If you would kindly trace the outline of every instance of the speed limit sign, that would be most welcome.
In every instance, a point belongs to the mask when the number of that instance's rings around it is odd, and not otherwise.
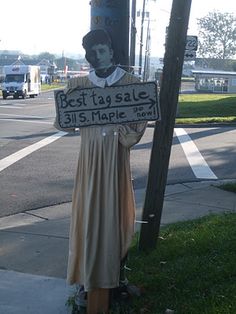
[[[187,36],[186,41],[186,43],[185,50],[192,51],[196,51],[198,46],[198,40],[197,36]]]

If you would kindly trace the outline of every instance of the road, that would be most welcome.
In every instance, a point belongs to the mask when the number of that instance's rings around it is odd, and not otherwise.
[[[34,99],[0,99],[0,212],[0,216],[3,216],[55,204],[71,201],[71,197],[80,143],[79,132],[69,134],[57,131],[53,126],[55,114],[53,92],[47,92]],[[174,134],[168,174],[168,184],[220,179],[231,179],[236,178],[235,158],[236,148],[235,142],[236,134],[235,127],[231,126],[223,127],[177,127]],[[153,127],[148,127],[141,141],[131,150],[131,163],[134,188],[145,188],[146,184],[153,133]]]

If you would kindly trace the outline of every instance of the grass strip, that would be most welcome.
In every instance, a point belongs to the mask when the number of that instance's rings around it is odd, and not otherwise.
[[[53,89],[57,89],[59,88],[64,89],[65,87],[65,85],[59,84],[50,84],[52,85],[46,84],[42,84],[41,86],[41,90],[44,91],[49,91]]]
[[[157,248],[149,252],[139,252],[137,248],[138,236],[137,236],[129,253],[129,257],[128,266],[131,270],[128,275],[130,282],[138,286],[142,292],[142,296],[133,298],[127,304],[121,303],[116,305],[109,313],[112,314],[162,314],[166,313],[183,314],[236,314],[236,308],[236,217],[235,213],[211,215],[194,220],[172,224],[161,228],[161,232],[157,244]],[[68,299],[67,305],[71,310],[71,314],[85,313],[85,310],[78,310],[74,302],[74,297]]]
[[[223,184],[219,186],[218,187],[222,189],[227,191],[236,193],[236,182],[232,182],[234,183],[229,183]]]
[[[157,248],[153,251],[149,253],[138,253],[136,245],[131,249],[129,260],[129,266],[132,270],[129,275],[130,281],[140,287],[143,292],[143,296],[134,300],[129,312],[123,313],[150,313],[154,314],[165,313],[166,309],[173,309],[174,313],[185,314],[236,314],[236,213],[229,213],[231,214],[212,215],[196,220],[172,224],[161,229],[161,233],[158,242]]]
[[[179,94],[178,112],[176,122],[179,123],[203,123],[236,122],[236,94]]]

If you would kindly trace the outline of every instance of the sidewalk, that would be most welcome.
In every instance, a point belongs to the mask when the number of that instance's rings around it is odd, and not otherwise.
[[[5,314],[63,314],[70,313],[65,305],[68,296],[72,294],[73,289],[65,284],[68,249],[68,238],[70,218],[71,203],[66,203],[60,205],[29,211],[11,216],[0,218],[0,313]],[[232,212],[236,212],[236,194],[224,191],[215,186],[224,182],[220,181],[206,181],[204,182],[190,183],[171,185],[166,187],[165,198],[161,224],[163,225],[185,220],[194,219],[211,213]],[[141,215],[145,190],[136,190],[135,194],[137,209],[137,220],[141,220]]]

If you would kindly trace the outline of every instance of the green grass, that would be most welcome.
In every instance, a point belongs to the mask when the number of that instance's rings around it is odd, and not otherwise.
[[[54,83],[50,85],[48,84],[43,84],[41,85],[41,89],[42,91],[46,91],[58,88],[62,88],[62,89],[66,86],[62,84],[54,84]]]
[[[195,78],[191,77],[182,77],[181,80],[181,82],[195,82]]]
[[[164,313],[166,309],[173,309],[175,314],[236,314],[236,214],[232,214],[214,215],[192,221],[177,223],[161,229],[161,237],[159,238],[157,248],[148,254],[137,252],[137,248],[133,247],[131,251],[128,265],[132,270],[129,276],[130,281],[141,287],[144,292],[142,297],[134,301],[131,313],[151,313],[153,314]]]
[[[179,94],[178,115],[175,122],[180,123],[213,123],[222,122],[226,123],[231,122],[236,122],[236,94]]]
[[[137,237],[129,253],[129,260],[127,266],[132,269],[128,274],[129,281],[141,288],[142,296],[134,298],[128,303],[116,307],[111,310],[109,314],[164,314],[167,308],[173,310],[175,314],[236,314],[236,213],[229,213],[228,214],[212,215],[195,220],[177,223],[161,228],[160,236],[158,240],[156,249],[148,253],[139,252],[137,246]],[[84,313],[73,308],[74,302],[73,298],[69,298],[67,304],[73,314]]]
[[[219,186],[218,187],[222,189],[227,191],[236,193],[236,182],[232,183],[229,183],[223,184]]]

